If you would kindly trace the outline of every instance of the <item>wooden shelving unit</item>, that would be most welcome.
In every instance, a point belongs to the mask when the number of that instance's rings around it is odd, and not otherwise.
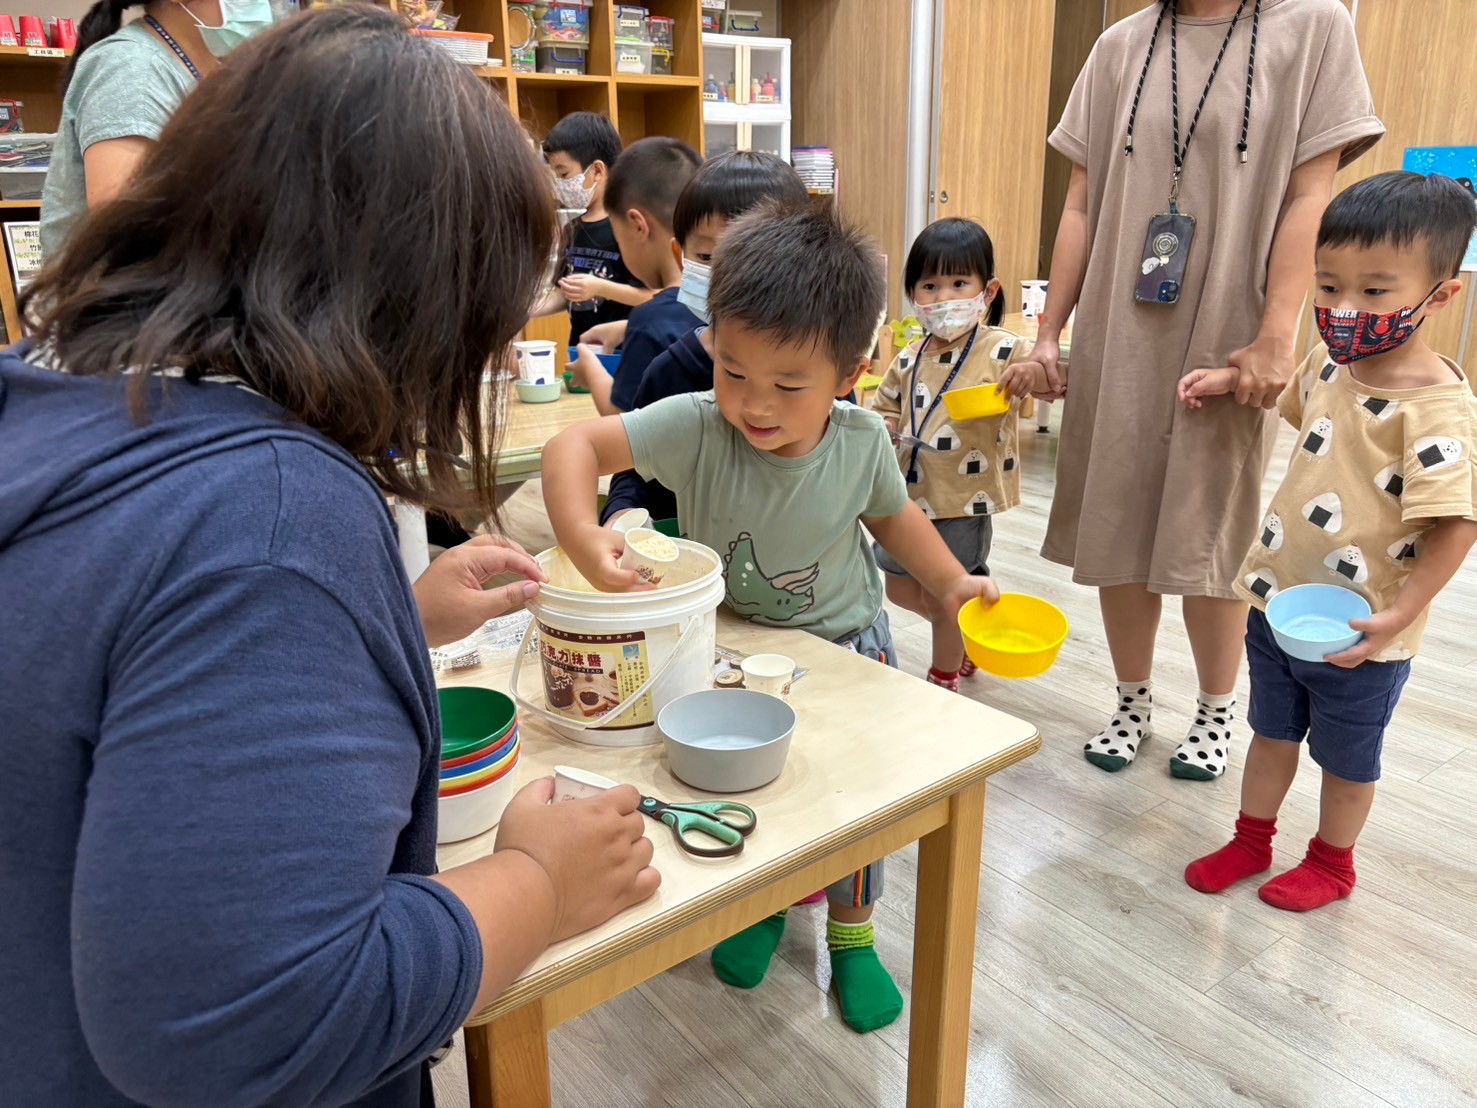
[[[19,46],[0,46],[0,97],[23,101],[23,120],[28,131],[42,133],[55,132],[60,119],[62,99],[59,82],[70,51],[59,52]],[[0,246],[0,313],[3,317],[7,344],[17,340],[21,333],[16,291],[7,250]],[[40,201],[0,201],[0,222],[33,222],[39,219]]]
[[[508,16],[509,0],[453,0],[453,9],[461,16],[457,29],[493,35],[492,53],[503,64],[478,67],[475,73],[488,81],[540,140],[560,117],[574,111],[595,111],[611,117],[626,144],[649,135],[671,135],[703,150],[701,87],[702,44],[700,0],[646,0],[641,5],[654,15],[674,18],[673,75],[615,73],[614,0],[596,0],[590,7],[590,34],[585,75],[512,72]]]

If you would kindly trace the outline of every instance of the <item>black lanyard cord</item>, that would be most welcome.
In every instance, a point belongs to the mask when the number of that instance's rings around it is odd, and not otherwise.
[[[180,45],[158,21],[151,15],[145,15],[144,19],[151,28],[177,56],[195,80],[200,81],[202,76],[199,70]]]
[[[1151,64],[1157,38],[1167,10],[1170,16],[1171,34],[1171,74],[1173,145],[1176,189],[1201,114],[1236,27],[1244,11],[1246,0],[1241,0],[1214,62],[1186,134],[1184,144],[1180,145],[1180,120],[1178,86],[1177,31],[1178,0],[1161,0],[1161,7],[1152,33],[1148,51],[1136,88],[1128,123],[1124,149],[1125,157],[1133,154],[1133,135],[1143,89]],[[1247,160],[1249,124],[1261,1],[1254,0],[1250,49],[1243,108],[1243,119],[1238,149],[1242,163]]]

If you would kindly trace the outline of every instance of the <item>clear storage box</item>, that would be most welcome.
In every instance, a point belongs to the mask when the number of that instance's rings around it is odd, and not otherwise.
[[[672,17],[652,16],[649,19],[649,37],[654,47],[664,48],[670,51],[674,46],[675,38],[675,21]]]
[[[561,45],[542,45],[537,48],[537,71],[541,73],[572,75],[583,75],[586,71],[586,50],[583,46]]]
[[[669,76],[673,74],[673,52],[669,49],[653,46],[651,61],[651,74]]]
[[[44,166],[31,167],[0,168],[0,199],[8,201],[40,201],[48,168]]]
[[[650,42],[650,20],[648,8],[631,5],[616,5],[614,11],[615,26],[614,36],[617,41],[631,41]]]
[[[589,43],[589,12],[582,6],[562,4],[552,4],[538,16],[538,41],[540,46],[556,45],[586,47]]]
[[[652,73],[652,63],[653,47],[648,43],[617,40],[615,44],[615,73],[622,74],[646,75]]]

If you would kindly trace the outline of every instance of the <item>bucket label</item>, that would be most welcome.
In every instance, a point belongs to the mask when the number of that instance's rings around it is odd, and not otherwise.
[[[650,674],[646,635],[642,632],[608,635],[582,635],[556,629],[538,622],[540,653],[547,707],[552,711],[576,721],[590,722],[621,705],[625,700],[648,680]],[[603,730],[617,731],[649,726],[655,722],[650,693]]]

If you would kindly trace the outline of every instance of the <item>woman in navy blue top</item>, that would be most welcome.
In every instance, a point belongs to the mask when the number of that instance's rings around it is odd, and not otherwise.
[[[555,233],[547,176],[517,122],[487,86],[386,10],[351,4],[295,17],[244,46],[179,109],[124,197],[91,213],[38,279],[25,303],[35,339],[0,358],[0,820],[0,1105],[421,1105],[431,1101],[424,1059],[550,944],[650,895],[657,883],[634,788],[553,808],[551,782],[528,784],[504,814],[494,854],[437,876],[435,860],[439,719],[425,636],[397,551],[385,490],[440,511],[490,506],[495,486],[479,398],[482,372],[524,321]],[[461,435],[473,464],[467,490],[447,459]],[[396,461],[420,447],[429,461],[423,476]]]

